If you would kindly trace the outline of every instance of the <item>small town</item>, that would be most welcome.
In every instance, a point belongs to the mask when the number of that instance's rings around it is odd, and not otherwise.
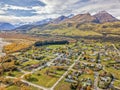
[[[0,0],[0,90],[120,90],[120,0]]]
[[[3,59],[4,57],[4,61],[1,60],[1,66],[0,70],[2,76],[3,75],[0,79],[1,85],[8,90],[13,90],[14,88],[18,88],[23,85],[23,88],[32,88],[32,90],[35,88],[39,90],[91,90],[119,90],[120,88],[120,76],[119,78],[120,72],[119,74],[120,68],[120,53],[119,51],[114,44],[110,43],[102,43],[96,42],[96,43],[84,41],[78,41],[74,43],[73,43],[58,45],[53,45],[37,46],[33,46],[26,50],[10,54],[10,55],[2,57]],[[6,65],[6,67],[3,66]]]

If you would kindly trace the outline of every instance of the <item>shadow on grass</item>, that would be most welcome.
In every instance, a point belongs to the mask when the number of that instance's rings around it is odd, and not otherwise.
[[[35,82],[39,81],[38,80],[37,78],[32,77],[28,79],[28,81]]]
[[[54,74],[49,74],[48,76],[52,77],[53,78],[58,78],[60,77]]]

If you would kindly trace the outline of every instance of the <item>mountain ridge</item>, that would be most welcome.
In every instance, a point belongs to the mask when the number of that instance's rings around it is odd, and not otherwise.
[[[56,24],[57,23],[51,23],[41,26],[37,26],[33,28],[28,31],[27,32],[27,33],[34,34],[45,34],[58,35],[79,36],[79,35],[82,36],[92,36],[90,35],[95,36],[93,35],[101,36],[104,34],[102,33],[107,33],[111,34],[110,33],[118,36],[118,35],[120,31],[120,21],[112,16],[111,14],[107,13],[108,14],[106,15],[111,17],[105,19],[109,19],[102,22],[97,18],[93,15],[89,14],[91,13],[86,13],[84,14],[80,14],[76,15],[71,18],[65,19]],[[102,13],[97,13],[100,14]]]
[[[15,28],[15,26],[9,23],[5,22],[0,22],[0,30],[11,30]]]
[[[14,29],[14,30],[23,31],[21,30],[25,31],[30,30],[33,28],[39,28],[40,30],[42,29],[44,30],[49,29],[53,29],[53,30],[58,28],[58,29],[70,27],[74,27],[79,28],[79,27],[81,24],[90,23],[95,23],[99,24],[109,22],[114,22],[119,21],[119,20],[107,12],[105,11],[100,11],[100,12],[93,15],[89,14],[91,13],[77,14],[78,15],[71,14],[67,16],[61,15],[63,16],[59,16],[59,17],[54,19],[50,18],[44,19],[43,20],[28,24],[22,25]]]
[[[117,21],[119,20],[107,12],[105,11],[100,11],[100,12],[94,15],[93,16],[98,19],[100,23],[108,22],[112,22]]]

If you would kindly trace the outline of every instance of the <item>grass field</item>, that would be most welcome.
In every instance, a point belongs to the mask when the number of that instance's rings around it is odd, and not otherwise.
[[[4,75],[7,76],[7,75],[10,76],[15,77],[19,77],[24,74],[18,71],[11,71],[13,72],[8,71],[10,72],[5,72]],[[8,74],[11,73],[11,75]]]
[[[40,90],[40,89],[30,86],[25,89],[21,88],[17,86],[13,85],[14,86],[10,86],[5,89],[6,90]]]
[[[35,60],[34,60],[30,60],[22,64],[24,66],[30,65],[37,64],[40,62]]]
[[[114,86],[119,87],[120,89],[120,81],[114,81]]]
[[[31,79],[27,81],[29,81],[36,84],[46,87],[50,87],[53,86],[53,85],[61,76],[64,72],[65,71],[56,71],[57,74],[52,74],[48,75],[47,76],[46,71],[48,68],[46,68],[40,71],[35,72],[37,73],[32,74]],[[39,74],[41,75],[38,75]]]
[[[84,31],[76,29],[65,29],[61,30],[56,30],[52,31],[52,34],[67,35],[68,36],[93,36],[98,35],[96,36],[101,36],[101,34],[94,31]]]
[[[64,80],[65,79],[61,80],[59,84],[55,87],[55,90],[70,90],[70,83],[64,81]]]

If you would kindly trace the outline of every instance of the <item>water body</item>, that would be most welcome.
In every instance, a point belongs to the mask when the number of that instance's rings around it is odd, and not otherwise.
[[[7,55],[6,54],[2,52],[4,46],[8,44],[10,44],[2,39],[4,38],[0,38],[0,57]]]

